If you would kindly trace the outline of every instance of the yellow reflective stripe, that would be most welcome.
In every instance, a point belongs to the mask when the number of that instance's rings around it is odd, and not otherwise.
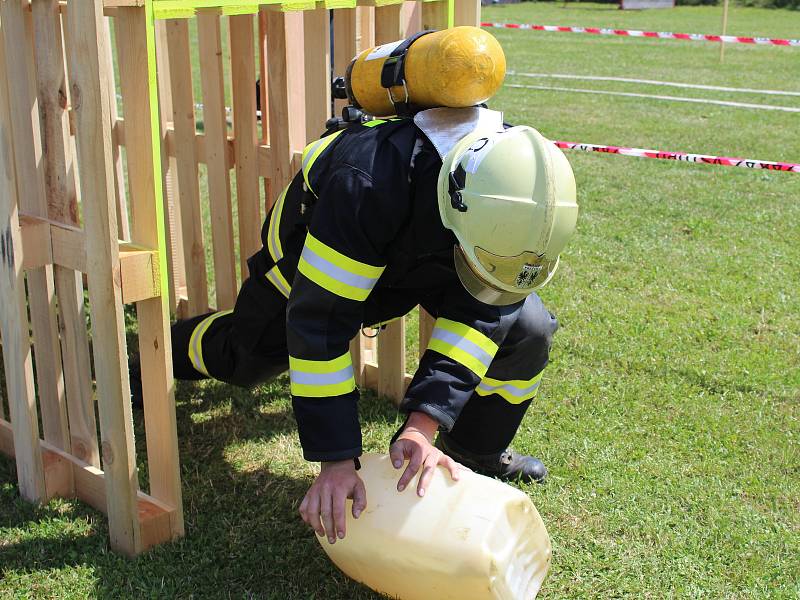
[[[299,384],[292,382],[291,387],[291,391],[292,395],[296,396],[313,397],[317,398],[338,396],[350,393],[356,388],[354,378],[338,384],[321,385],[303,384]]]
[[[207,376],[211,376],[208,372],[204,361],[202,349],[202,338],[215,320],[221,317],[231,314],[232,310],[218,312],[211,315],[200,322],[195,328],[191,336],[188,351],[188,355],[191,362],[195,369]]]
[[[328,373],[338,371],[352,364],[351,354],[347,353],[335,359],[320,361],[301,359],[289,356],[290,369],[311,373]]]
[[[329,135],[306,146],[302,154],[302,167],[303,177],[307,187],[314,193],[309,178],[310,171],[316,161],[322,153],[344,130],[341,130],[333,134]]]
[[[301,359],[289,356],[291,387],[291,393],[296,396],[315,397],[328,397],[342,395],[351,392],[356,388],[352,363],[349,352],[335,359],[319,361]]]
[[[322,288],[342,297],[357,301],[364,301],[369,295],[386,267],[373,266],[350,258],[314,238],[309,232],[306,237],[304,248],[298,266],[298,271]]]
[[[468,340],[482,348],[485,352],[493,357],[498,352],[498,345],[489,338],[480,332],[462,323],[443,318],[438,318],[435,323],[435,328],[440,328],[453,333],[463,338]]]
[[[368,127],[373,127],[389,122],[401,120],[401,118],[396,117],[385,120],[383,119],[375,119],[362,123],[363,126]]]
[[[497,345],[485,335],[467,325],[439,317],[436,322],[431,337],[428,348],[450,358],[471,370],[479,377],[483,378],[487,371],[498,349]]]
[[[507,401],[513,404],[518,404],[531,399],[537,395],[543,372],[543,370],[529,380],[508,380],[506,381],[485,377],[483,379],[475,390],[478,395],[485,396],[492,394],[497,394]]]
[[[310,233],[308,233],[305,240],[305,246],[309,248],[318,255],[342,269],[356,275],[367,278],[379,278],[385,268],[384,266],[373,266],[353,259],[341,253],[320,241]]]
[[[283,257],[283,253],[279,233],[280,222],[286,194],[289,186],[287,186],[282,192],[272,210],[269,227],[267,243],[269,252],[272,257],[274,262],[276,263]]]
[[[472,371],[479,377],[483,377],[489,368],[470,354],[456,347],[436,339],[431,339],[427,349],[436,351],[450,358],[466,367]]]
[[[276,265],[266,273],[266,278],[288,299],[291,290],[291,286],[287,281],[279,269],[277,265]]]

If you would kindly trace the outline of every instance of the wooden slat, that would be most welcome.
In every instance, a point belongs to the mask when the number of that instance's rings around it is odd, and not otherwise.
[[[121,239],[130,239],[130,231],[125,184],[124,166],[119,144],[114,143],[113,148],[113,160],[115,168],[115,182],[116,208],[118,227],[118,234]],[[112,127],[119,117],[118,113],[113,56],[109,52],[106,67],[110,85],[108,87],[111,123]],[[105,32],[108,46],[111,47],[111,17],[105,17]]]
[[[40,216],[47,216],[48,206],[45,190],[45,174],[36,77],[33,60],[33,32],[32,17],[19,0],[12,0],[1,4],[0,17],[3,21],[5,53],[8,58],[5,71],[8,83],[9,111],[11,120],[17,182],[24,182],[24,193],[19,196],[19,209]],[[62,447],[69,447],[69,438],[66,411],[66,400],[56,316],[55,284],[52,266],[30,270],[27,274],[30,314],[34,340],[34,353],[36,364],[36,376],[44,438]]]
[[[268,61],[267,50],[267,7],[261,7],[258,13],[257,49],[259,60],[259,76],[258,87],[260,99],[259,109],[261,117],[259,121],[260,127],[260,141],[262,146],[268,146],[270,142]],[[265,205],[266,213],[270,210],[276,200],[273,190],[273,182],[268,175],[263,178]]]
[[[235,303],[237,292],[229,168],[225,150],[228,142],[224,92],[224,80],[219,12],[202,11],[197,15],[200,65],[203,100],[203,119],[206,144],[205,161],[207,165],[208,191],[210,207],[216,293],[216,306],[218,310],[232,309]]]
[[[405,37],[405,29],[402,25],[401,20],[401,15],[403,8],[403,4],[397,4],[375,8],[375,42],[379,45],[402,39]]]
[[[419,352],[421,357],[428,345],[435,323],[435,319],[421,307],[419,309]]]
[[[43,143],[46,150],[43,157],[49,219],[74,226],[78,225],[77,193],[73,167],[74,159],[68,114],[66,110],[67,89],[60,18],[56,0],[33,0],[32,7],[34,24],[38,87]],[[66,439],[63,443],[45,433],[45,439],[63,450],[72,451],[74,445],[81,458],[93,464],[99,464],[99,449],[96,432],[89,349],[81,272],[57,265],[53,268],[60,315],[60,333],[67,407],[61,428]],[[68,487],[71,476],[71,470],[61,478]],[[67,412],[69,416],[69,428],[66,422]]]
[[[86,243],[86,236],[82,229],[50,223],[50,243],[52,250],[52,259],[53,263],[80,272],[87,272]]]
[[[364,374],[365,358],[362,345],[362,336],[360,332],[350,341],[350,351],[354,372],[355,381],[358,386],[364,386],[365,384]]]
[[[102,512],[108,514],[107,498],[104,472],[98,468],[56,448],[42,440],[38,442],[43,459],[47,479],[46,486],[50,495],[61,495],[64,481],[57,478],[65,471],[59,468],[55,473],[51,467],[56,464],[67,467],[74,479],[74,495],[82,501]],[[170,525],[176,514],[176,509],[140,491],[136,495],[137,507],[143,550],[172,538]],[[10,457],[15,457],[15,446],[10,424],[0,418],[0,452]]]
[[[39,449],[38,414],[35,399],[31,350],[29,341],[24,276],[22,265],[22,244],[19,231],[16,177],[11,133],[5,124],[10,123],[9,100],[5,74],[6,67],[4,37],[6,24],[0,14],[0,68],[4,71],[0,76],[0,157],[0,257],[0,295],[4,300],[0,305],[0,332],[2,336],[7,396],[11,421],[12,435],[5,437],[15,439],[17,448],[16,463],[20,492],[23,498],[32,501],[45,500],[46,492],[41,454]],[[0,447],[4,449],[10,444],[7,440]]]
[[[50,226],[46,220],[19,214],[18,226],[21,230],[22,258],[22,268],[26,270],[37,269],[53,263],[53,259],[50,235]]]
[[[173,109],[173,124],[175,132],[177,167],[181,221],[181,235],[185,264],[186,284],[188,295],[189,317],[208,313],[208,293],[206,277],[205,247],[203,237],[197,162],[194,139],[196,128],[189,42],[188,20],[183,19],[170,19],[166,23]]]
[[[261,248],[260,235],[261,216],[258,183],[257,131],[256,126],[254,20],[253,15],[238,15],[229,17],[229,24],[234,130],[234,136],[240,255],[240,265],[242,280],[246,279],[248,274],[247,259]]]
[[[105,70],[110,50],[103,35],[102,4],[99,0],[72,3],[64,21],[71,40],[68,58],[70,83],[76,99],[75,111],[76,141],[87,242],[87,271],[91,309],[95,367],[111,547],[132,556],[141,550],[136,494],[137,480],[121,291],[112,271],[118,260],[117,222],[115,214],[114,170],[107,86],[109,82]],[[125,44],[134,32],[121,18],[117,39],[126,50],[119,56],[123,90],[140,89],[148,77],[137,78],[131,65],[148,59],[136,46]],[[134,197],[138,190],[140,174],[128,162]],[[136,149],[130,139],[129,159]],[[127,101],[125,109],[135,114],[135,110]]]
[[[148,47],[154,51],[155,33],[143,10],[120,7],[118,17],[118,41],[126,56],[120,55],[120,76],[125,114],[129,128],[126,139],[129,174],[132,182],[137,182],[137,187],[132,190],[132,242],[141,246],[163,250],[167,241],[161,237],[165,224],[158,210],[161,199],[160,157],[153,156],[153,148],[158,146],[160,133],[151,119],[151,103],[156,102],[156,97],[138,84],[156,77],[151,69],[156,65],[153,54],[148,55]],[[150,491],[152,496],[177,508],[171,523],[173,537],[184,534],[180,477],[168,307],[165,296],[142,301],[136,304],[139,326],[139,356],[141,364]]]
[[[407,38],[422,29],[422,2],[417,1],[406,1],[402,3],[401,20],[401,26],[406,27],[401,38]]]
[[[422,2],[422,29],[438,29],[436,30],[446,29],[448,25],[448,2],[444,1],[437,1],[433,2]]]
[[[357,34],[357,12],[356,8],[334,10],[334,49],[333,54],[334,76],[344,76],[348,65],[357,52],[356,38]],[[347,100],[336,100],[334,104],[334,113],[340,115],[343,107],[347,105]]]
[[[454,25],[459,26],[466,25],[480,27],[481,0],[456,0],[454,10]]]
[[[163,153],[165,158],[174,158],[177,152],[177,146],[175,136],[175,132],[170,121],[164,127],[162,138],[163,138]],[[235,166],[235,160],[233,138],[228,136],[226,143],[220,148],[214,148],[213,151],[219,151],[223,154],[226,165],[229,170]],[[206,135],[202,133],[196,133],[195,138],[195,150],[197,159],[199,163],[203,164],[207,163],[206,139]],[[125,146],[125,123],[124,119],[118,119],[114,127],[114,136],[115,142],[122,146]],[[265,159],[261,155],[262,151],[270,152],[267,146],[259,146],[258,150],[259,154],[259,160]]]
[[[325,122],[331,118],[331,86],[330,67],[331,69],[329,11],[324,8],[303,12],[304,44],[305,81],[308,90],[314,91],[305,94],[306,138],[306,144],[318,138],[325,129]]]
[[[157,77],[159,92],[159,101],[162,136],[162,177],[164,210],[168,220],[167,235],[167,261],[169,272],[169,305],[171,311],[178,312],[180,301],[176,289],[186,290],[185,260],[181,236],[182,230],[179,197],[176,152],[174,141],[174,128],[169,120],[172,115],[171,73],[165,20],[155,22],[156,37]],[[172,152],[167,152],[168,142],[166,135],[168,130],[172,131]],[[118,145],[124,143],[117,138]]]
[[[378,383],[378,394],[389,398],[399,405],[403,398],[406,368],[405,353],[405,320],[401,319],[388,324],[378,337],[377,343],[379,372]]]
[[[375,46],[375,7],[371,6],[359,6],[356,8],[357,16],[357,31],[356,44],[357,52],[361,52],[365,49]]]
[[[304,96],[305,92],[304,71],[303,26],[302,13],[285,13],[274,11],[266,11],[267,25],[269,96],[270,156],[272,168],[270,175],[273,185],[273,192],[284,189],[289,183],[294,174],[292,160],[295,150],[301,150],[305,143],[305,135]]]

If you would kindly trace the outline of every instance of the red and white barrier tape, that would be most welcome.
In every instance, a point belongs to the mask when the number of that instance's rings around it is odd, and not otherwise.
[[[737,158],[678,152],[669,152],[654,150],[580,143],[560,141],[554,141],[559,148],[582,151],[624,155],[645,158],[699,163],[755,169],[800,173],[800,164]]]
[[[675,39],[693,41],[705,41],[748,44],[786,46],[800,46],[800,39],[787,39],[756,37],[706,34],[695,34],[618,29],[589,27],[558,26],[529,24],[482,22],[483,27],[559,32],[586,33],[591,34],[666,39]]]

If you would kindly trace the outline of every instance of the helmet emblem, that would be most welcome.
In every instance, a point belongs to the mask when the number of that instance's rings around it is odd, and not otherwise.
[[[515,283],[518,288],[528,289],[532,286],[533,282],[542,270],[544,265],[537,265],[525,264],[517,277]]]

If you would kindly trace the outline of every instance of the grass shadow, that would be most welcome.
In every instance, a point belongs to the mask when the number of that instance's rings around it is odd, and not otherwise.
[[[297,513],[297,507],[314,476],[299,456],[298,447],[286,447],[281,436],[297,437],[285,377],[250,391],[214,382],[178,385],[177,417],[187,537],[168,544],[161,545],[133,560],[126,559],[109,550],[106,517],[75,500],[55,500],[40,508],[20,500],[16,484],[4,484],[0,490],[0,573],[17,578],[35,575],[43,597],[58,596],[59,570],[90,569],[93,588],[83,592],[100,598],[189,597],[237,597],[278,599],[343,597],[355,599],[375,599],[381,596],[347,579],[330,563]],[[397,410],[386,400],[365,392],[362,402],[362,424],[366,427],[398,423]],[[0,479],[15,481],[13,461],[0,460]],[[136,428],[141,437],[142,411],[135,411]],[[140,453],[140,472],[146,473],[146,458]]]

